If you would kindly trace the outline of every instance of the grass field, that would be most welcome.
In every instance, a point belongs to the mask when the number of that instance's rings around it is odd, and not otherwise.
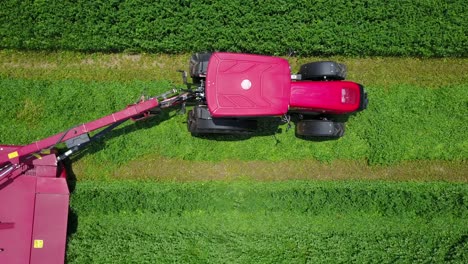
[[[363,263],[468,263],[468,167],[467,162],[468,152],[468,59],[364,58],[289,58],[296,71],[302,62],[324,59],[333,59],[348,64],[349,78],[364,84],[369,92],[370,108],[350,118],[345,136],[339,140],[322,142],[299,139],[282,124],[281,132],[273,133],[268,122],[263,123],[263,130],[253,137],[192,137],[186,130],[185,117],[173,111],[143,123],[129,123],[113,132],[106,140],[73,157],[70,172],[71,204],[67,250],[67,263]],[[189,55],[119,54],[88,54],[68,52],[23,52],[4,50],[0,53],[0,143],[26,144],[125,107],[136,100],[142,92],[157,94],[182,83],[177,69],[186,69]]]
[[[149,122],[127,125],[118,129],[105,141],[92,146],[88,151],[74,158],[74,169],[79,179],[126,177],[169,179],[201,179],[246,177],[264,179],[290,178],[344,178],[445,180],[466,181],[466,159],[468,155],[467,123],[468,79],[466,73],[468,59],[350,58],[333,57],[349,66],[350,78],[366,85],[371,102],[368,110],[350,118],[345,137],[335,141],[319,142],[295,138],[293,130],[286,132],[286,125],[279,125],[281,132],[276,134],[270,119],[262,123],[264,130],[252,138],[230,136],[193,138],[186,130],[185,116],[173,111]],[[0,124],[0,143],[25,144],[121,109],[136,100],[142,92],[155,95],[181,83],[181,77],[175,70],[187,68],[188,55],[104,54],[87,54],[67,52],[50,53],[2,51],[0,55],[0,87],[2,91],[0,115],[2,120],[13,120]],[[331,58],[289,58],[295,70],[304,62]],[[252,170],[252,166],[263,169]],[[185,163],[183,168],[176,164]]]
[[[468,228],[466,224],[468,217],[468,189],[466,184],[431,183],[392,183],[357,181],[353,182],[333,182],[293,181],[264,183],[248,181],[181,183],[159,183],[152,181],[137,181],[100,182],[88,181],[78,184],[71,201],[74,223],[79,228],[69,238],[67,258],[69,263],[208,263],[347,263],[351,262],[408,263],[466,263],[468,259]]]

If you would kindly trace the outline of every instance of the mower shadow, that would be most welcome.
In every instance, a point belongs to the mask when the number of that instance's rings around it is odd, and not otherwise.
[[[173,116],[168,112],[162,111],[157,115],[149,118],[145,120],[138,121],[128,125],[121,125],[124,127],[114,129],[102,138],[92,143],[87,147],[74,155],[73,154],[72,160],[77,161],[84,157],[85,155],[89,154],[93,154],[98,152],[105,148],[106,140],[113,138],[115,138],[133,133],[133,132],[152,128],[167,120]]]
[[[72,235],[76,233],[78,229],[78,215],[69,204],[68,217],[67,229],[66,242],[66,252],[68,252],[68,244],[70,239]],[[70,194],[70,196],[72,196],[75,190],[76,186],[76,181],[77,181],[75,173],[73,171],[72,166],[72,162],[68,159],[67,159],[63,161],[64,169],[66,170],[67,174],[67,182]],[[65,253],[65,263],[67,263],[67,256]]]
[[[151,128],[172,117],[169,112],[161,112],[156,116],[113,130],[103,137],[79,152],[70,159],[66,159],[62,161],[67,174],[67,182],[70,194],[70,196],[73,196],[77,182],[77,177],[73,170],[72,163],[82,158],[86,155],[95,153],[102,150],[105,146],[106,139],[118,137],[132,133],[139,130]],[[79,216],[69,204],[68,218],[66,242],[66,246],[68,249],[68,244],[72,236],[77,232],[79,225]],[[65,254],[65,263],[67,263],[67,257]]]

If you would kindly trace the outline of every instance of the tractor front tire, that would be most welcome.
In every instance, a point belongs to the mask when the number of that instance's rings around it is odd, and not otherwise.
[[[335,122],[327,120],[302,120],[296,123],[296,135],[304,137],[317,137],[334,138],[338,138],[344,136],[345,127],[345,123],[339,122]]]
[[[305,64],[301,66],[299,72],[297,73],[301,75],[301,80],[323,81],[326,80],[344,80],[346,77],[347,70],[345,65],[332,61],[321,61],[319,62],[314,62]]]

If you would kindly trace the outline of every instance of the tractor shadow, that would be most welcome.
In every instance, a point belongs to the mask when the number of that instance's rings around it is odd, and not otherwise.
[[[192,134],[192,136],[203,139],[218,141],[238,141],[247,140],[253,137],[258,137],[273,136],[278,141],[279,141],[275,136],[282,133],[294,133],[294,136],[302,140],[308,141],[319,142],[332,141],[337,140],[341,137],[308,136],[300,135],[295,131],[295,124],[301,120],[297,114],[292,114],[289,124],[279,117],[263,117],[258,120],[258,125],[257,130],[249,133],[237,134],[199,134],[201,135]],[[329,115],[325,117],[319,117],[331,120],[335,122],[346,123],[351,116],[355,115],[355,113],[348,115]]]
[[[319,137],[298,135],[298,134],[294,132],[294,125],[300,120],[296,115],[292,115],[289,126],[281,117],[263,117],[258,119],[257,130],[248,133],[234,134],[192,134],[192,136],[203,139],[217,141],[240,141],[247,140],[253,137],[258,137],[273,136],[277,141],[276,134],[293,132],[297,138],[308,141],[320,142],[340,139],[333,137]],[[139,121],[132,124],[123,125],[109,132],[108,134],[97,140],[84,149],[73,155],[72,161],[77,161],[81,159],[86,155],[96,153],[105,148],[107,139],[128,135],[134,132],[147,129],[150,129],[170,119],[176,115],[181,114],[176,111],[162,111],[154,116],[145,120]],[[334,121],[346,123],[351,116],[355,115],[355,113],[348,115],[327,116]]]
[[[193,137],[209,140],[220,141],[238,141],[247,140],[253,137],[258,137],[273,136],[278,141],[276,137],[277,134],[292,132],[294,136],[300,139],[307,141],[319,142],[339,140],[339,137],[328,137],[308,136],[300,135],[295,132],[295,124],[301,120],[297,114],[291,116],[290,124],[287,124],[282,118],[278,117],[263,117],[258,120],[258,125],[257,130],[248,133],[234,134],[192,134]],[[329,115],[325,118],[332,120],[336,122],[346,123],[351,116],[355,115],[355,113],[348,115]]]
[[[283,133],[284,129],[279,126],[286,124],[284,123],[281,118],[277,117],[263,117],[258,119],[257,125],[257,129],[253,131],[249,132],[244,132],[237,134],[193,134],[192,132],[192,136],[197,138],[216,141],[240,141],[247,140],[254,137],[276,136],[278,134]]]
[[[277,142],[278,140],[276,136],[277,134],[295,131],[295,125],[300,119],[300,113],[292,113],[288,125],[282,117],[262,117],[257,119],[257,129],[251,132],[248,132],[236,134],[191,134],[195,137],[207,140],[220,141],[240,141],[247,140],[253,137],[258,137],[273,136]],[[122,127],[118,127],[94,142],[84,149],[73,155],[72,161],[76,161],[79,160],[88,154],[93,154],[102,150],[106,145],[106,139],[114,138],[127,135],[140,130],[150,129],[172,118],[176,115],[181,114],[178,110],[174,110],[170,111],[159,111],[156,115],[145,120],[139,121],[129,125],[122,124]],[[321,142],[324,141],[337,140],[337,137],[322,137],[298,135],[296,132],[293,132],[297,138],[307,141]],[[335,122],[339,122],[346,123],[350,117],[356,115],[356,113],[351,113],[353,114],[327,115],[326,118]],[[183,123],[187,124],[187,120]]]

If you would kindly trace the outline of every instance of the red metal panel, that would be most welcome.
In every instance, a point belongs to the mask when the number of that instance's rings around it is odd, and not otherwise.
[[[5,154],[10,153],[20,148],[22,146],[12,145],[0,145],[0,154]]]
[[[37,158],[32,161],[32,164],[35,166],[49,166],[56,167],[57,165],[56,156],[55,154],[52,154],[48,155],[42,156],[39,158]]]
[[[37,159],[28,160],[22,167],[0,181],[0,228],[0,264],[7,263],[63,263],[65,250],[69,194],[66,178],[66,173],[62,171],[61,177],[57,179],[57,164],[54,153]],[[6,151],[16,150],[17,146],[0,146]]]
[[[69,191],[67,183],[65,178],[56,178],[42,177],[38,177],[37,180],[36,193],[39,194],[60,194],[69,195]]]
[[[36,200],[34,214],[34,222],[32,240],[29,245],[32,249],[31,254],[31,264],[41,264],[64,263],[66,243],[66,235],[68,214],[69,198],[67,185],[65,179],[61,178],[38,178]]]
[[[290,71],[288,62],[282,58],[267,56],[245,54],[227,53],[214,53],[211,57],[208,65],[206,85],[206,96],[210,113],[215,117],[258,116],[262,116],[281,115],[287,112],[288,108],[290,91]]]
[[[50,155],[44,156],[39,159],[37,159],[33,160],[34,169],[35,171],[35,175],[38,177],[56,177],[57,171],[57,164],[56,157],[55,153]]]
[[[302,109],[319,112],[342,113],[346,113],[355,111],[359,108],[360,98],[360,89],[359,84],[348,81],[299,81],[297,82],[291,82],[291,88],[290,107],[293,109]]]
[[[0,187],[0,221],[4,223],[9,223],[13,224],[13,228],[0,229],[0,248],[3,249],[0,253],[0,263],[17,264],[29,263],[31,238],[32,234],[33,217],[35,197],[36,181],[36,177],[22,175],[9,182],[3,183]]]

